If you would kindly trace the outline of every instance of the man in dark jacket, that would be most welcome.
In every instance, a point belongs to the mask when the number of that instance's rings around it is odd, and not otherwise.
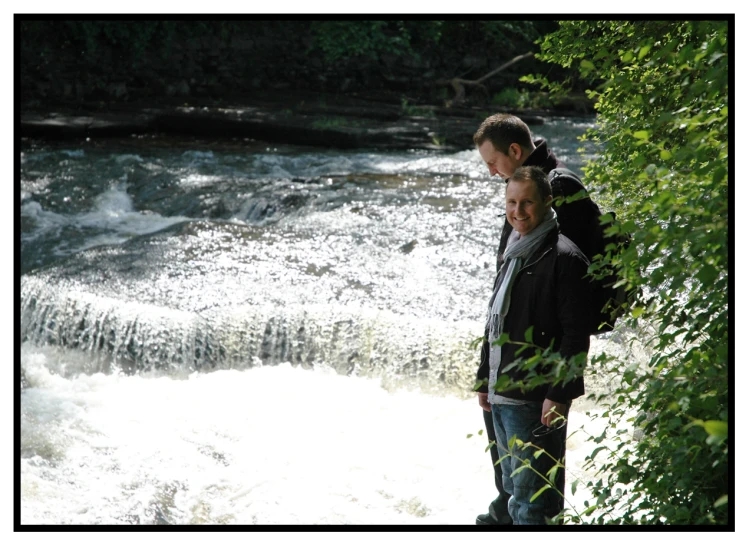
[[[506,220],[513,228],[503,254],[489,307],[481,364],[477,377],[483,384],[479,389],[479,403],[486,412],[491,412],[499,454],[512,454],[501,459],[502,492],[509,500],[493,503],[494,516],[501,523],[510,518],[513,524],[544,524],[547,519],[559,514],[563,507],[564,479],[563,469],[557,470],[554,487],[536,496],[546,483],[543,477],[564,456],[566,437],[566,418],[571,400],[584,394],[582,369],[589,346],[590,301],[586,273],[589,262],[580,249],[559,231],[556,213],[552,207],[551,186],[542,169],[535,167],[521,167],[512,174],[506,189]],[[529,372],[522,367],[512,365],[518,358],[527,359],[535,355],[535,349],[528,347],[520,350],[518,344],[525,343],[531,326],[533,345],[559,353],[573,372],[572,376],[557,384],[547,382],[525,390],[512,386],[510,382],[528,380]],[[512,437],[535,446],[526,448],[508,445]],[[504,333],[510,341],[502,345],[494,343]],[[520,469],[524,459],[530,460],[533,469]],[[538,447],[547,452],[539,457],[533,456]],[[548,371],[550,367],[542,365],[535,373]]]
[[[475,143],[492,176],[497,174],[506,180],[519,166],[535,166],[541,168],[547,175],[551,170],[566,167],[548,148],[545,139],[533,140],[528,126],[517,117],[507,114],[496,114],[487,118],[481,125],[473,137]],[[596,212],[585,209],[597,208],[590,198],[554,207],[564,234],[576,241],[586,255],[590,257],[598,242],[590,239],[588,227],[577,222],[576,218],[589,218]],[[509,518],[498,519],[497,506],[506,506],[509,497],[502,487],[501,470],[497,463],[499,456],[495,446],[490,449],[495,473],[495,482],[499,495],[489,506],[489,512],[478,516],[476,520],[476,524],[510,524]],[[512,229],[510,222],[505,222],[500,239],[497,257],[497,272]],[[490,442],[495,442],[491,413],[483,412],[486,428]],[[561,186],[558,190],[561,195],[568,196],[577,192],[577,188],[566,188],[567,182],[563,179]]]

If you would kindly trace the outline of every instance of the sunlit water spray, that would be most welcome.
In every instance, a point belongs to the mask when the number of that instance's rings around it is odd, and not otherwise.
[[[67,360],[77,356],[26,348],[24,367],[28,385],[23,394],[23,474],[22,509],[25,523],[311,523],[469,523],[492,495],[490,470],[481,437],[465,438],[478,427],[476,401],[413,392],[387,392],[377,380],[342,376],[323,368],[304,370],[287,364],[243,370],[228,370],[182,377],[134,376],[93,374],[65,378],[49,372],[48,359]]]
[[[180,376],[103,374],[65,376],[49,371],[51,361],[73,370],[85,354],[25,346],[23,361],[27,386],[22,395],[22,511],[24,523],[101,524],[191,524],[214,523],[279,524],[471,524],[495,494],[485,436],[477,434],[482,425],[476,400],[450,396],[430,396],[417,391],[383,389],[379,380],[343,376],[323,367],[308,371],[290,364]],[[582,487],[573,498],[569,486],[574,477],[591,478],[580,469],[590,449],[581,433],[571,434],[568,450],[568,495],[581,512],[586,495]],[[580,411],[571,412],[570,432],[585,424],[590,433],[598,431]]]

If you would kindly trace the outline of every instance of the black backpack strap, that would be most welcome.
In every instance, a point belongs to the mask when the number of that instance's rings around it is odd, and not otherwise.
[[[550,171],[548,175],[552,190],[552,195],[554,198],[561,197],[568,197],[574,195],[580,191],[585,191],[587,196],[587,191],[579,177],[571,170],[564,168],[557,168]]]
[[[564,168],[558,168],[549,172],[548,179],[552,188],[552,195],[555,201],[562,200],[562,202],[553,204],[561,232],[576,244],[589,260],[596,254],[602,251],[603,245],[603,232],[598,219],[601,213],[599,208],[591,198],[579,177],[571,170]],[[568,202],[566,199],[581,193],[585,197]]]

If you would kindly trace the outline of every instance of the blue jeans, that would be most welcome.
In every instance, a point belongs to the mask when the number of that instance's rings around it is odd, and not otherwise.
[[[566,426],[539,438],[533,437],[532,431],[541,426],[542,402],[532,402],[522,405],[492,404],[492,414],[500,459],[503,487],[510,495],[505,515],[498,512],[498,516],[509,515],[514,525],[546,525],[546,519],[555,516],[563,510],[563,497],[552,489],[547,489],[531,502],[531,498],[548,482],[530,468],[525,468],[512,475],[527,460],[535,471],[548,478],[547,474],[556,463],[553,459],[564,463],[566,436]],[[564,468],[558,468],[554,485],[559,492],[564,493]],[[508,449],[508,440],[514,436],[521,441],[533,443],[535,447],[514,445],[512,449]],[[547,451],[536,458],[533,454],[541,448]],[[503,457],[509,452],[511,456]]]

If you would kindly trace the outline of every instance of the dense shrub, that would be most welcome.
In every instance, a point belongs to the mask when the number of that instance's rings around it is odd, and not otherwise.
[[[596,416],[609,421],[605,433],[591,440],[599,445],[587,462],[601,479],[587,483],[596,500],[578,521],[605,523],[727,524],[730,520],[729,429],[729,377],[731,373],[729,326],[729,201],[728,174],[729,118],[728,96],[729,60],[728,55],[729,21],[567,21],[541,41],[541,59],[575,69],[593,83],[589,94],[597,101],[598,124],[586,137],[601,143],[602,153],[584,169],[588,187],[618,212],[622,228],[633,235],[633,244],[623,255],[601,260],[595,267],[616,267],[641,295],[625,325],[644,337],[652,353],[647,364],[639,366],[602,353],[589,364],[589,373],[612,373],[611,392],[599,400],[603,408]],[[554,90],[562,88],[538,75],[526,78]]]

